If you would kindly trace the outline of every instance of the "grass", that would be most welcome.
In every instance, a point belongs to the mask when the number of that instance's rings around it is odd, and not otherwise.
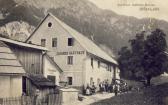
[[[168,98],[166,100],[166,97],[168,97],[168,87],[168,83],[165,84],[163,84],[155,86],[151,86],[141,90],[142,91],[131,92],[123,94],[121,94],[117,96],[107,99],[91,104],[92,105],[168,105]]]

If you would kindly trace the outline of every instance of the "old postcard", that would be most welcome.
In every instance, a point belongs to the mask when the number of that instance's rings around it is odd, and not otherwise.
[[[168,36],[168,1],[166,0],[93,0],[0,0],[0,105],[168,105],[168,50],[167,46]]]

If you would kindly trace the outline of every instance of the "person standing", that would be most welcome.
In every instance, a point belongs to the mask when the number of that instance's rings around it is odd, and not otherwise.
[[[91,91],[93,95],[96,91],[96,86],[94,85],[94,81],[91,88]]]
[[[89,84],[87,84],[86,90],[86,94],[88,97],[91,93]]]
[[[115,84],[114,89],[115,96],[119,95],[118,94],[118,88],[117,84]]]
[[[108,84],[106,80],[105,85],[105,92],[108,92]]]

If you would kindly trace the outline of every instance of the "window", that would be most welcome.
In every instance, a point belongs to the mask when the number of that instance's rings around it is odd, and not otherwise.
[[[109,66],[109,70],[111,73],[111,66]]]
[[[52,25],[52,23],[50,21],[48,24],[48,27],[51,27]]]
[[[73,46],[74,42],[74,39],[72,38],[68,38],[68,46]]]
[[[91,76],[90,81],[90,86],[94,85],[93,84],[93,78]]]
[[[91,58],[91,65],[93,69],[93,58]]]
[[[70,65],[74,64],[73,63],[73,56],[68,56],[67,60],[67,64]]]
[[[52,38],[52,47],[57,47],[57,38]]]
[[[72,77],[67,77],[68,79],[68,85],[72,85]]]
[[[110,71],[111,73],[111,66],[109,64],[107,67],[107,71]]]
[[[45,47],[46,45],[46,39],[41,39],[41,46]]]
[[[100,61],[98,61],[98,68],[100,68]]]
[[[54,84],[56,81],[55,77],[56,78],[57,77],[49,75],[48,74],[47,79],[48,79],[52,81]]]

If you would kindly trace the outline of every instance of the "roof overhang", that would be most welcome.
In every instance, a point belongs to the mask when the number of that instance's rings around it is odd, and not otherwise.
[[[27,74],[27,78],[29,78],[33,84],[39,88],[53,88],[57,86],[51,81],[45,77],[41,74]]]
[[[22,42],[9,39],[0,37],[0,41],[2,41],[6,43],[8,43],[22,47],[31,48],[39,50],[48,51],[48,49],[44,47],[36,45],[26,43]]]
[[[24,73],[1,73],[0,71],[0,76],[24,76],[26,74]]]
[[[89,52],[87,52],[88,55],[99,60],[108,64],[118,66],[118,63],[115,63],[102,58]]]
[[[43,55],[47,57],[46,58],[57,68],[60,72],[63,72],[63,70],[59,67],[55,61],[50,58],[48,54]]]

